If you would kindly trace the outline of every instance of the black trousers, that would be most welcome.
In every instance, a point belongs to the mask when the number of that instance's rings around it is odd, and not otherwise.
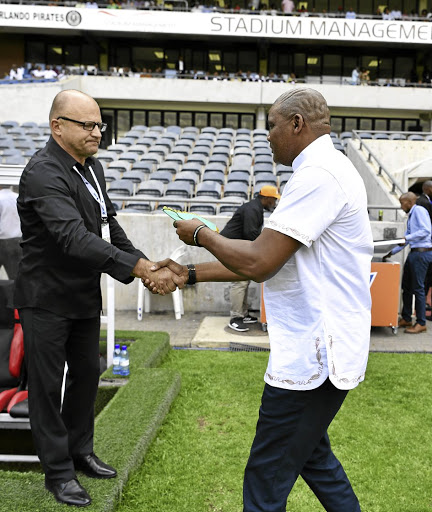
[[[319,388],[306,391],[295,391],[282,389],[266,385],[263,394],[256,434],[245,471],[244,484],[244,512],[285,512],[288,495],[300,474],[328,512],[360,512],[360,505],[342,466],[331,450],[327,429],[346,397],[347,391],[339,390],[327,379]]]
[[[99,381],[99,349],[100,317],[85,319],[71,319],[60,316],[46,310],[35,308],[24,308],[19,311],[24,333],[25,358],[28,376],[29,400],[29,414],[33,438],[47,481],[59,483],[65,482],[76,477],[73,458],[91,453],[93,449],[94,421],[94,407]],[[61,390],[65,361],[68,365],[64,399],[61,407]]]

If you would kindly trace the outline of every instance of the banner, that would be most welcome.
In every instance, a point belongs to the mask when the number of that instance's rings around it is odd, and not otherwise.
[[[41,30],[58,29],[67,29],[74,31],[134,32],[139,33],[187,34],[259,38],[271,38],[305,40],[314,40],[355,41],[412,44],[432,44],[432,22],[373,20],[317,17],[232,14],[133,10],[97,9],[0,4],[0,28],[16,27]]]

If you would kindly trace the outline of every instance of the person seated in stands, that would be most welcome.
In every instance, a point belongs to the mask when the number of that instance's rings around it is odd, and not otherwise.
[[[293,0],[282,0],[281,4],[282,10],[284,14],[292,14],[295,10],[295,4]]]
[[[391,13],[390,11],[390,15],[391,15],[393,20],[401,20],[402,18],[402,14],[401,10],[396,9],[392,9]]]
[[[294,72],[291,72],[287,80],[288,84],[289,83],[295,84],[296,82],[296,76]]]
[[[354,85],[359,85],[360,83],[360,71],[358,66],[353,69],[351,79],[351,84]]]
[[[43,78],[48,79],[53,79],[58,77],[58,75],[56,71],[49,65],[47,65],[43,73]]]
[[[360,76],[360,79],[361,85],[368,85],[370,81],[370,72],[368,69],[362,68]]]
[[[119,9],[121,8],[119,4],[114,0],[108,0],[107,7],[109,9]]]
[[[213,80],[220,80],[219,74],[216,70],[213,74]]]
[[[96,9],[98,9],[98,5],[94,0],[92,1],[87,1],[85,5],[85,8]]]
[[[390,8],[386,7],[385,8],[382,15],[383,20],[393,20],[392,14],[391,14],[389,9]]]
[[[10,71],[9,72],[8,78],[11,80],[22,80],[24,75],[24,69],[23,67],[19,67],[15,64],[13,64]]]
[[[356,19],[356,14],[352,7],[351,6],[347,12],[346,11],[345,18],[348,19]]]
[[[41,67],[42,66],[37,66],[31,73],[32,77],[38,79],[44,78],[44,72]]]

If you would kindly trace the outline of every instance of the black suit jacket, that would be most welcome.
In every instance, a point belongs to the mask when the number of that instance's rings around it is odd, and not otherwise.
[[[425,194],[424,193],[417,199],[416,204],[422,206],[427,209],[428,212],[432,223],[432,204],[429,199],[429,197]]]
[[[128,283],[132,281],[131,272],[140,257],[146,256],[134,247],[115,218],[115,210],[106,192],[106,185],[102,166],[98,160],[90,156],[83,167],[51,138],[46,146],[34,155],[24,170],[19,184],[18,210],[21,220],[23,256],[17,276],[15,294],[15,308],[34,307],[44,309],[68,318],[91,318],[99,315],[102,307],[100,284],[101,273],[107,273],[121,282]],[[106,204],[110,229],[111,244],[101,239],[101,215],[100,206],[91,195],[82,179],[73,168],[75,166],[95,186],[88,167],[91,166],[101,187]]]

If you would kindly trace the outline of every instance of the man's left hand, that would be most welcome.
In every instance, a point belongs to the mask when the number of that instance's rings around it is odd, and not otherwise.
[[[176,232],[179,237],[179,239],[188,245],[195,246],[195,241],[194,243],[193,235],[197,227],[203,224],[200,220],[196,219],[190,220],[184,220],[180,221],[178,220],[174,222],[174,227],[176,228]]]

